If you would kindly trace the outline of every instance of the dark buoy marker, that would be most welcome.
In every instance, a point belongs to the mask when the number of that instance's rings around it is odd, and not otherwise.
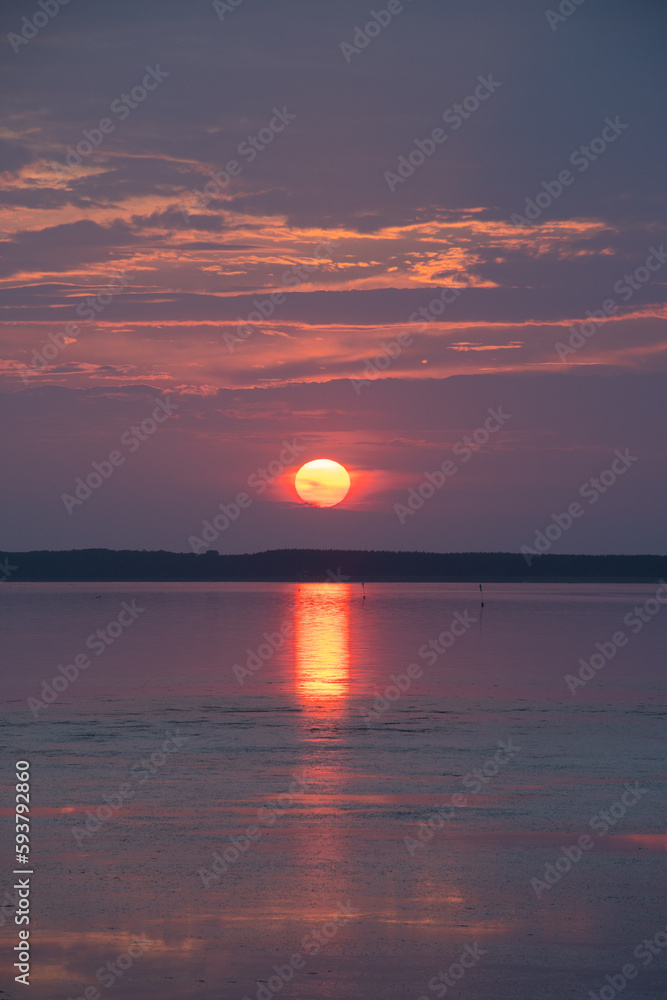
[[[484,603],[482,599],[483,595],[482,583],[479,584],[480,596],[481,605],[482,609],[484,607]]]

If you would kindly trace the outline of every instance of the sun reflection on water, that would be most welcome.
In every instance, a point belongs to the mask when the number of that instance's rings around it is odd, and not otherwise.
[[[344,698],[348,693],[350,659],[349,638],[349,616],[351,589],[349,584],[306,583],[298,586],[295,596],[295,684],[297,693],[307,701]]]

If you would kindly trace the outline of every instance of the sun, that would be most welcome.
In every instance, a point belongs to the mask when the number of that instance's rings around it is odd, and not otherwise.
[[[350,477],[346,469],[340,463],[326,459],[321,459],[308,462],[300,468],[295,477],[295,488],[300,498],[307,503],[320,507],[331,507],[336,505],[344,499],[350,488]]]

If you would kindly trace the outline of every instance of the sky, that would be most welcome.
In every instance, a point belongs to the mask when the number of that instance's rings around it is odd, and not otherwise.
[[[0,544],[6,551],[100,547],[235,552],[288,547],[519,551],[665,553],[665,400],[667,396],[665,133],[665,5],[657,0],[565,0],[549,8],[534,0],[418,0],[316,4],[302,0],[152,0],[116,3],[9,0],[2,7],[3,126],[0,138],[2,513]],[[300,502],[292,483],[300,465],[323,457],[345,465],[353,483],[343,503],[325,510]]]

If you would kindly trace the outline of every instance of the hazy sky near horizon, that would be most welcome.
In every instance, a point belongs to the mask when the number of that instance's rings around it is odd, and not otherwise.
[[[571,503],[580,500],[585,511],[553,544],[553,552],[664,552],[667,242],[664,181],[667,8],[657,0],[538,3],[533,0],[408,0],[376,3],[245,0],[93,3],[9,2],[2,8],[4,123],[1,135],[0,403],[3,415],[3,549],[104,547],[190,549],[189,539],[243,491],[252,501],[211,545],[229,553],[279,547],[517,550]],[[347,466],[353,486],[343,505],[324,511],[298,503],[290,484],[300,463],[326,456]],[[457,470],[419,509],[399,517],[396,510],[448,456]],[[124,459],[79,505],[62,501],[114,450]],[[617,450],[634,458],[594,503],[579,494],[583,485],[618,461]],[[452,450],[499,409],[511,416],[467,457]],[[160,398],[165,419],[142,440],[128,429],[150,419]],[[262,491],[250,477],[272,461],[284,467]]]

